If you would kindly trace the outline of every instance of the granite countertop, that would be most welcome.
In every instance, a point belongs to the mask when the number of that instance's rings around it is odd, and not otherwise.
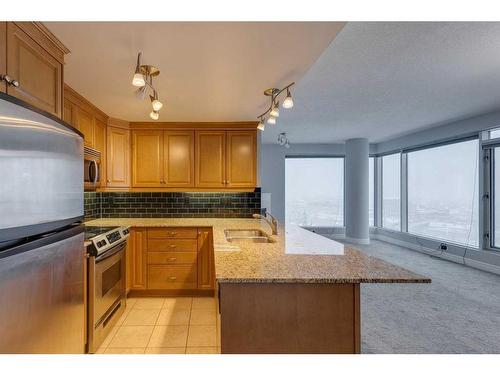
[[[260,219],[179,218],[109,218],[87,221],[85,225],[145,227],[177,226],[196,227],[213,227],[216,277],[219,283],[294,283],[298,282],[313,283],[430,283],[430,279],[366,254],[355,248],[321,236],[294,225],[279,228],[279,235],[270,235],[271,229],[265,221]],[[271,237],[273,243],[228,243],[223,232],[227,229],[261,229]]]

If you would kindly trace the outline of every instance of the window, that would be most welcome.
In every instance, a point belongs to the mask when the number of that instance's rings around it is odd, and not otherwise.
[[[401,230],[400,199],[400,153],[389,155],[382,157],[382,226],[387,229],[397,230]]]
[[[493,239],[492,243],[493,247],[500,247],[500,147],[495,147],[492,152],[493,156],[492,187],[493,196],[492,219],[493,227],[491,231],[493,232]]]
[[[285,164],[285,194],[286,222],[304,226],[319,226],[334,227],[343,226],[344,218],[344,158],[287,158]]]
[[[472,140],[415,151],[407,153],[408,177],[408,233],[431,237],[469,246],[478,246],[478,140]]]
[[[374,183],[375,185],[374,176],[374,157],[370,157],[369,160],[369,226],[372,227],[374,226]]]

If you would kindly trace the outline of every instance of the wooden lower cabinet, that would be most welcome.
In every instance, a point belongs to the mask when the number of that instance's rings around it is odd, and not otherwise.
[[[149,228],[132,228],[127,251],[128,272],[127,281],[128,290],[135,294],[172,295],[170,294],[213,295],[215,284],[215,277],[212,228],[166,227]]]
[[[214,260],[213,241],[212,230],[209,228],[198,228],[198,289],[208,289],[213,290],[215,287],[215,271]]]
[[[126,259],[127,263],[127,289],[129,290],[146,289],[147,283],[147,255],[146,251],[147,247],[147,228],[132,228],[128,242]]]
[[[148,289],[197,289],[197,267],[195,262],[193,265],[148,265]]]

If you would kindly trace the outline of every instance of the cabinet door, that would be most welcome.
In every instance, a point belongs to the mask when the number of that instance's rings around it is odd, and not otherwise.
[[[129,161],[130,149],[130,134],[129,130],[115,127],[107,127],[107,147],[106,154],[107,158],[106,173],[107,177],[106,182],[107,187],[113,187],[122,188],[130,186],[130,165]]]
[[[100,183],[99,187],[106,187],[106,179],[103,177],[106,176],[106,123],[96,118],[94,120],[94,148],[101,152],[101,174]]]
[[[163,179],[163,131],[151,131],[132,131],[132,187],[165,187]]]
[[[15,87],[10,85],[7,88],[7,93],[29,103],[58,117],[62,117],[62,81],[63,69],[62,64],[38,44],[19,27],[10,21],[7,25],[7,74],[13,79],[19,81],[19,87]]]
[[[240,188],[248,188],[256,186],[256,131],[227,131],[227,149],[226,153],[227,157],[227,187]]]
[[[194,131],[164,131],[164,178],[166,187],[194,187]]]
[[[146,249],[147,239],[147,229],[143,228],[132,228],[129,239],[128,239],[126,260],[127,262],[127,267],[126,267],[128,276],[127,289],[145,289],[147,282],[147,253]]]
[[[68,100],[65,99],[64,101],[63,116],[63,120],[75,128],[78,129],[77,120],[76,107],[73,103]]]
[[[198,231],[198,289],[214,289],[215,285],[215,273],[214,260],[213,243],[212,232],[210,228],[199,228]]]
[[[94,147],[94,118],[92,114],[86,111],[81,108],[76,108],[77,117],[76,115],[77,121],[76,119],[77,128],[81,131],[84,136],[84,146],[90,147]]]
[[[215,188],[222,188],[226,187],[225,182],[225,145],[226,139],[224,131],[197,131],[195,135],[196,141],[196,146],[195,151],[196,157],[195,168],[196,172],[195,177],[196,183],[196,187]]]
[[[0,75],[5,75],[7,72],[7,57],[6,59],[7,53],[7,22],[0,22]],[[6,92],[6,84],[2,81],[0,84],[0,92]]]

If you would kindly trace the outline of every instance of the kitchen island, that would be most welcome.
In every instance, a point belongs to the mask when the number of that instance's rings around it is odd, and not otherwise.
[[[366,254],[352,247],[323,237],[296,226],[281,227],[278,235],[269,235],[269,243],[255,243],[248,241],[228,242],[225,230],[255,229],[270,233],[267,222],[257,219],[225,219],[203,218],[187,219],[165,218],[112,218],[89,221],[87,225],[114,225],[136,227],[212,227],[215,273],[217,285],[219,336],[221,353],[360,353],[360,283],[430,283],[429,279]]]

